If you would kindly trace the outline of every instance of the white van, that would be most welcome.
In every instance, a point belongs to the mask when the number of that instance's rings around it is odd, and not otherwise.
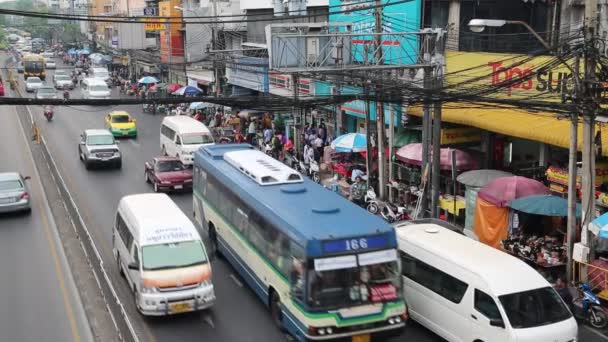
[[[189,165],[193,164],[193,153],[199,148],[204,145],[214,144],[214,140],[211,131],[202,123],[190,117],[182,115],[176,116],[168,116],[163,119],[160,130],[160,140],[161,154],[176,157],[180,159],[184,165]]]
[[[92,78],[96,79],[100,79],[107,83],[110,79],[110,75],[108,70],[106,68],[100,67],[93,67],[89,69],[89,77]]]
[[[396,228],[402,266],[403,289],[410,317],[448,341],[503,342],[537,342],[541,341],[570,342],[577,340],[577,324],[571,313],[559,295],[541,275],[522,261],[505,253],[435,224],[413,224]]]
[[[82,93],[84,99],[109,99],[111,95],[111,91],[107,84],[103,80],[99,79],[91,78],[87,78],[82,81],[81,86]]]
[[[171,199],[165,194],[137,194],[123,197],[119,203],[113,229],[113,252],[120,274],[124,276],[134,294],[137,308],[143,315],[154,316],[168,315],[205,309],[213,305],[215,301],[214,287],[211,281],[211,266],[202,240],[194,225]]]

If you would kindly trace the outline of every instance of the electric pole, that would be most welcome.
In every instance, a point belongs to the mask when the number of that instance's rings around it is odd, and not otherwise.
[[[170,19],[168,16],[166,19],[166,25],[165,29],[167,45],[167,51],[168,55],[167,59],[168,69],[167,67],[168,77],[168,84],[172,83],[172,46],[170,25]]]
[[[218,28],[217,5],[217,0],[212,0],[213,6],[213,15],[212,40],[212,50],[218,50]],[[217,60],[217,53],[213,60],[214,71],[215,85],[215,93],[216,97],[219,97],[221,92],[221,80],[220,75],[219,64]]]
[[[385,199],[386,186],[385,155],[384,147],[385,145],[385,133],[384,106],[383,102],[377,100],[376,105],[377,142],[376,146],[378,155],[378,193],[380,199]],[[383,37],[382,16],[383,8],[380,0],[375,0],[375,30],[377,34],[376,39],[376,49],[375,53],[376,65],[380,65],[383,64]],[[381,86],[377,84],[375,88],[376,96],[377,99],[381,93]],[[368,176],[370,172],[368,168]]]
[[[597,81],[595,72],[596,64],[595,41],[598,13],[598,0],[587,0],[585,3],[585,19],[584,26],[585,30],[584,59],[584,66],[585,70],[583,86],[583,127],[582,131],[583,135],[582,158],[582,212],[581,225],[582,229],[581,238],[581,242],[590,248],[591,257],[593,257],[593,250],[590,239],[588,225],[593,219],[595,215],[595,159],[594,144],[596,107],[594,100],[594,91],[597,86]]]
[[[569,284],[573,281],[573,254],[574,242],[576,235],[576,213],[577,191],[577,161],[578,129],[578,119],[579,113],[576,111],[570,114],[571,125],[569,153],[568,180],[568,205],[567,228],[567,251],[568,255],[567,264],[567,280]],[[573,79],[578,81],[580,68],[580,59],[578,55],[575,58],[573,68]],[[577,96],[580,92],[579,82],[575,81],[575,85],[574,92],[575,96],[574,100],[575,104],[578,100]]]
[[[438,219],[439,209],[440,165],[441,129],[441,103],[437,101],[433,103],[432,141],[432,156],[431,179],[431,217]],[[433,90],[441,87],[440,81],[437,76],[438,72],[435,72],[434,78],[432,82]],[[453,196],[453,200],[456,201],[456,195],[454,192]],[[456,212],[453,213],[456,217]]]

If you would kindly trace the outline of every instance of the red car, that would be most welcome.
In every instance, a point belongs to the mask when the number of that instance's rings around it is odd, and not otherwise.
[[[5,95],[5,91],[4,86],[1,80],[0,81],[0,96],[4,96]]]
[[[178,158],[172,157],[156,157],[150,162],[145,162],[145,179],[147,183],[152,183],[155,192],[163,191],[182,190],[192,190],[192,180],[193,178],[192,169],[184,166]]]

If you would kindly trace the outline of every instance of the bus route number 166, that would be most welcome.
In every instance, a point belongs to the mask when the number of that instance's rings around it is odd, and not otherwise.
[[[355,239],[345,240],[346,248],[346,250],[351,251],[368,248],[367,238],[361,238],[359,239]]]

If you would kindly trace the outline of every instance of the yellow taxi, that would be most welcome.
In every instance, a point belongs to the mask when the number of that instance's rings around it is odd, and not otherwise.
[[[124,111],[113,111],[108,114],[105,118],[105,125],[108,130],[116,137],[137,137],[137,131],[136,120],[132,118],[128,112]]]

